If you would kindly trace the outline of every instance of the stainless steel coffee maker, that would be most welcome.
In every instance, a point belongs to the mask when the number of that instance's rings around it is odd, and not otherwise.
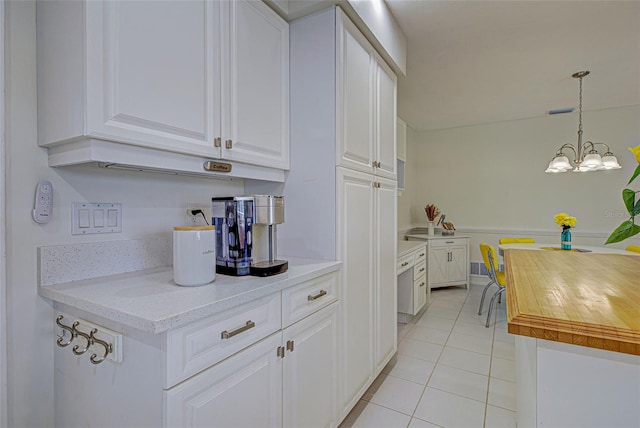
[[[212,220],[216,230],[216,273],[239,276],[244,275],[268,276],[285,272],[288,268],[288,262],[283,260],[277,260],[277,236],[276,225],[284,223],[284,200],[282,196],[260,195],[236,197],[212,197]]]
[[[250,274],[258,276],[269,276],[285,272],[288,268],[288,262],[286,261],[277,259],[277,224],[284,223],[284,196],[258,195],[254,195],[253,246],[253,261],[250,268]]]

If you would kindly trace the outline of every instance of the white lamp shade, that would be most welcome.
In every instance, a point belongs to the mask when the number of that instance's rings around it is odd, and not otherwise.
[[[562,155],[563,156],[557,156],[550,162],[549,167],[553,169],[565,171],[571,169],[571,164],[570,164],[568,159],[566,156]]]
[[[616,157],[612,155],[605,155],[602,159],[602,164],[604,168],[605,169],[620,169],[621,167]]]
[[[557,173],[566,172],[566,170],[562,169],[558,169],[553,167],[552,165],[553,161],[552,160],[549,164],[548,168],[544,171],[547,173]]]
[[[585,157],[580,167],[591,168],[591,171],[592,170],[599,167],[603,165],[603,162],[601,156],[597,153],[590,153],[585,156]]]
[[[597,169],[597,167],[591,167],[584,165],[584,163],[580,165],[575,167],[573,170],[573,172],[585,172],[596,171]]]

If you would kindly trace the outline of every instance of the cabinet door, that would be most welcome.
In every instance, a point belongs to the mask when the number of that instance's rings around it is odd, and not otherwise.
[[[448,280],[454,282],[463,281],[467,281],[467,250],[466,246],[453,246],[448,248],[450,253],[451,253],[450,260],[448,264]]]
[[[397,235],[396,231],[397,217],[397,211],[396,207],[397,201],[395,181],[383,179],[376,177],[376,211],[377,216],[375,233],[376,239],[375,248],[376,288],[375,292],[376,304],[376,328],[375,332],[376,352],[376,374],[380,371],[397,350],[397,278],[396,269]]]
[[[376,66],[376,100],[375,104],[376,110],[376,134],[375,155],[374,160],[378,165],[375,169],[375,174],[379,176],[384,176],[392,179],[396,178],[397,163],[396,152],[396,77],[392,70],[384,63],[382,59],[378,59]]]
[[[375,60],[368,47],[369,43],[350,20],[338,9],[337,60],[337,113],[339,132],[337,158],[338,165],[370,173],[374,170],[372,163],[374,159],[374,74]]]
[[[284,330],[283,341],[287,350],[285,355],[283,381],[284,427],[331,427],[337,425],[337,406],[338,402],[337,373],[338,360],[337,347],[338,342],[337,319],[337,311],[338,303],[336,302]]]
[[[430,247],[428,251],[428,273],[430,285],[441,283],[448,281],[449,247]]]
[[[414,315],[418,313],[426,303],[427,298],[426,287],[426,276],[422,276],[414,281],[414,304],[413,313]]]
[[[222,157],[259,165],[285,169],[289,169],[289,42],[288,24],[261,1],[238,0],[223,3],[223,8],[229,17],[230,32],[225,60],[222,84],[223,91],[222,112],[223,131],[222,136]]]
[[[165,392],[166,421],[167,427],[282,427],[282,359],[277,356],[277,349],[281,344],[283,334],[277,333]]]
[[[337,168],[338,216],[338,259],[344,262],[342,270],[340,319],[341,327],[341,388],[342,414],[356,403],[374,373],[374,345],[373,341],[374,321],[374,265],[373,261],[374,243],[374,191],[371,175],[343,168]],[[395,230],[395,223],[389,227]]]
[[[218,5],[207,1],[165,1],[159,2],[137,1],[86,1],[86,80],[87,133],[90,137],[103,138],[166,150],[211,156],[214,152],[212,134],[208,121],[217,114],[216,107],[207,100],[212,96],[219,96],[219,57],[217,53],[219,40]],[[217,35],[212,39],[206,39],[209,31]]]

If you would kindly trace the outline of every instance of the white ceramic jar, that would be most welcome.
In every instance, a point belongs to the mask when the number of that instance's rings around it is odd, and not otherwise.
[[[175,226],[173,233],[173,275],[175,283],[182,286],[195,286],[207,284],[215,280],[216,262],[215,226]]]

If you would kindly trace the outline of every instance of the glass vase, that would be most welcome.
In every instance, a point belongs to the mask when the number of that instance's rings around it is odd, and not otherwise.
[[[561,249],[564,250],[571,250],[571,234],[570,227],[563,227],[563,229],[561,235]]]

